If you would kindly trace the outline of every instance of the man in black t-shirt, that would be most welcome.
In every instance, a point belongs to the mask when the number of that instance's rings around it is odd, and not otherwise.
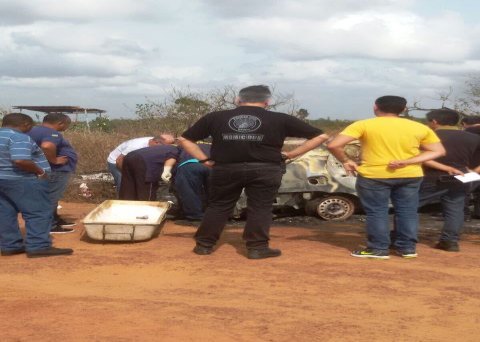
[[[467,216],[478,219],[480,218],[480,182],[479,181],[472,183],[471,189],[471,193],[467,194],[467,197],[465,207],[465,215],[469,215]],[[465,131],[475,134],[480,136],[480,116],[470,116],[462,118],[461,123]],[[480,165],[480,150],[474,158],[472,165],[469,166],[472,168],[474,168]],[[469,201],[470,203],[470,197],[473,197],[473,213],[470,212]]]
[[[456,111],[448,109],[440,109],[429,112],[426,116],[430,127],[434,129],[445,148],[447,154],[433,161],[424,162],[424,179],[420,189],[420,207],[436,199],[440,199],[444,217],[444,223],[440,239],[435,247],[446,251],[455,252],[459,251],[458,242],[464,220],[464,208],[466,195],[469,190],[470,184],[464,184],[452,176],[467,172],[474,162],[476,154],[480,152],[480,136],[461,130],[456,126],[460,118]]]
[[[211,254],[243,189],[247,197],[247,219],[243,236],[248,250],[247,256],[251,259],[260,259],[282,255],[280,250],[269,248],[269,230],[272,218],[272,207],[281,181],[284,168],[284,160],[296,157],[318,146],[329,138],[319,129],[315,128],[292,116],[266,110],[272,96],[267,86],[259,85],[245,88],[240,91],[236,101],[238,107],[235,109],[209,113],[198,121],[179,138],[179,143],[186,151],[205,165],[213,168],[211,176],[208,204],[203,220],[195,236],[196,246],[193,251],[200,255]],[[308,138],[303,144],[291,151],[282,153],[281,150],[286,137]],[[211,158],[207,157],[194,142],[207,138],[212,137]]]

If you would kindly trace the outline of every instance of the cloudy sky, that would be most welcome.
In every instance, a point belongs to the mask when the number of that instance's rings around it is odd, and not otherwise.
[[[137,103],[161,98],[170,87],[206,90],[231,85],[238,88],[254,84],[269,84],[282,93],[294,93],[301,107],[308,109],[312,118],[365,118],[371,115],[372,101],[378,96],[392,94],[406,96],[410,103],[419,101],[426,106],[434,106],[439,93],[447,91],[451,87],[460,95],[465,81],[471,75],[480,75],[480,25],[476,17],[480,11],[480,2],[476,0],[305,0],[301,1],[289,0],[189,0],[0,0],[0,107],[7,108],[16,105],[74,105],[106,109],[111,118],[132,117]]]

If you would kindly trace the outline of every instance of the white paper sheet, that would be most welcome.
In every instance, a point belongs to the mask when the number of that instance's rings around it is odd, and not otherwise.
[[[468,172],[470,173],[465,173],[463,176],[459,175],[458,175],[454,177],[464,183],[467,183],[480,180],[480,176],[478,173],[474,172]]]

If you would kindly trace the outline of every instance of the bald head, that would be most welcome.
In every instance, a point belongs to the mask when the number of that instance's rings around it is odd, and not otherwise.
[[[173,134],[169,133],[163,133],[153,138],[149,141],[149,146],[160,145],[170,145],[174,143],[175,142],[175,138]]]

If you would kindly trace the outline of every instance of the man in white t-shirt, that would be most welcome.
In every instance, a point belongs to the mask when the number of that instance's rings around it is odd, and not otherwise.
[[[143,148],[156,145],[162,144],[166,145],[169,144],[173,144],[175,139],[173,135],[169,133],[159,135],[158,137],[145,137],[137,138],[126,141],[122,143],[113,150],[109,155],[107,159],[107,164],[108,168],[114,179],[117,193],[118,195],[120,187],[121,181],[121,173],[123,161],[124,157],[130,152]]]

